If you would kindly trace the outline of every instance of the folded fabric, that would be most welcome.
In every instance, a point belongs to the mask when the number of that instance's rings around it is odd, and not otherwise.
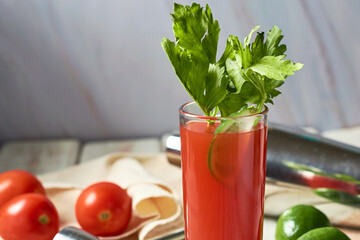
[[[178,228],[182,226],[181,207],[182,205],[179,197],[181,193],[181,169],[168,164],[164,155],[141,155],[113,153],[85,163],[74,166],[64,170],[38,176],[45,186],[47,195],[54,204],[58,211],[60,218],[60,227],[71,226],[79,227],[76,220],[74,208],[77,199],[82,189],[93,183],[101,181],[110,181],[115,183],[126,189],[128,193],[132,198],[132,205],[133,213],[129,224],[125,231],[121,235],[101,238],[105,240],[126,239],[131,235],[138,231],[138,239],[142,240],[160,234],[173,228]],[[167,227],[171,222],[171,228]]]

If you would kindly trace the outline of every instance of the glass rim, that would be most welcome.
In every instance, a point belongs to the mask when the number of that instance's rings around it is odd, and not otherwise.
[[[265,105],[264,104],[263,110],[259,113],[234,117],[220,117],[222,116],[217,117],[200,115],[192,113],[185,111],[185,107],[186,107],[191,104],[198,104],[194,101],[190,101],[182,105],[179,109],[180,114],[184,115],[185,116],[197,119],[206,120],[217,120],[219,121],[225,119],[240,119],[250,117],[259,117],[267,114],[268,112],[268,107]]]

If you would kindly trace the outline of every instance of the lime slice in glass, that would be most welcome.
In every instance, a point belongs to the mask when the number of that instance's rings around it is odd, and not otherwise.
[[[227,185],[231,186],[235,184],[238,178],[241,171],[241,166],[244,160],[246,162],[246,157],[249,150],[248,147],[249,141],[251,137],[251,132],[239,133],[220,133],[215,135],[211,143],[209,151],[208,159],[208,163],[209,169],[214,178],[219,182]]]

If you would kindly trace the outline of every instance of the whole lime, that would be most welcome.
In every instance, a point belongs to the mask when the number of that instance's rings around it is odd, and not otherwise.
[[[339,229],[332,227],[321,227],[323,228],[319,228],[311,230],[308,232],[302,235],[298,240],[314,240],[312,239],[321,240],[351,240],[350,238],[341,231]]]
[[[280,216],[277,222],[275,236],[275,240],[296,240],[305,233],[315,228],[328,227],[330,226],[330,222],[326,215],[322,212],[316,208],[310,205],[296,205],[284,211]]]

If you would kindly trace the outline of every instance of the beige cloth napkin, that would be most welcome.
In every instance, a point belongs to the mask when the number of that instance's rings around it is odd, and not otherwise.
[[[125,189],[132,198],[133,215],[127,228],[121,235],[110,237],[103,237],[102,239],[110,240],[121,239],[147,239],[182,226],[181,181],[181,170],[169,164],[163,154],[153,155],[142,155],[113,153],[85,163],[60,171],[38,176],[45,186],[47,195],[57,208],[60,218],[60,227],[62,228],[69,225],[78,227],[74,211],[75,202],[82,189],[91,184],[100,181],[110,181],[116,183]]]

